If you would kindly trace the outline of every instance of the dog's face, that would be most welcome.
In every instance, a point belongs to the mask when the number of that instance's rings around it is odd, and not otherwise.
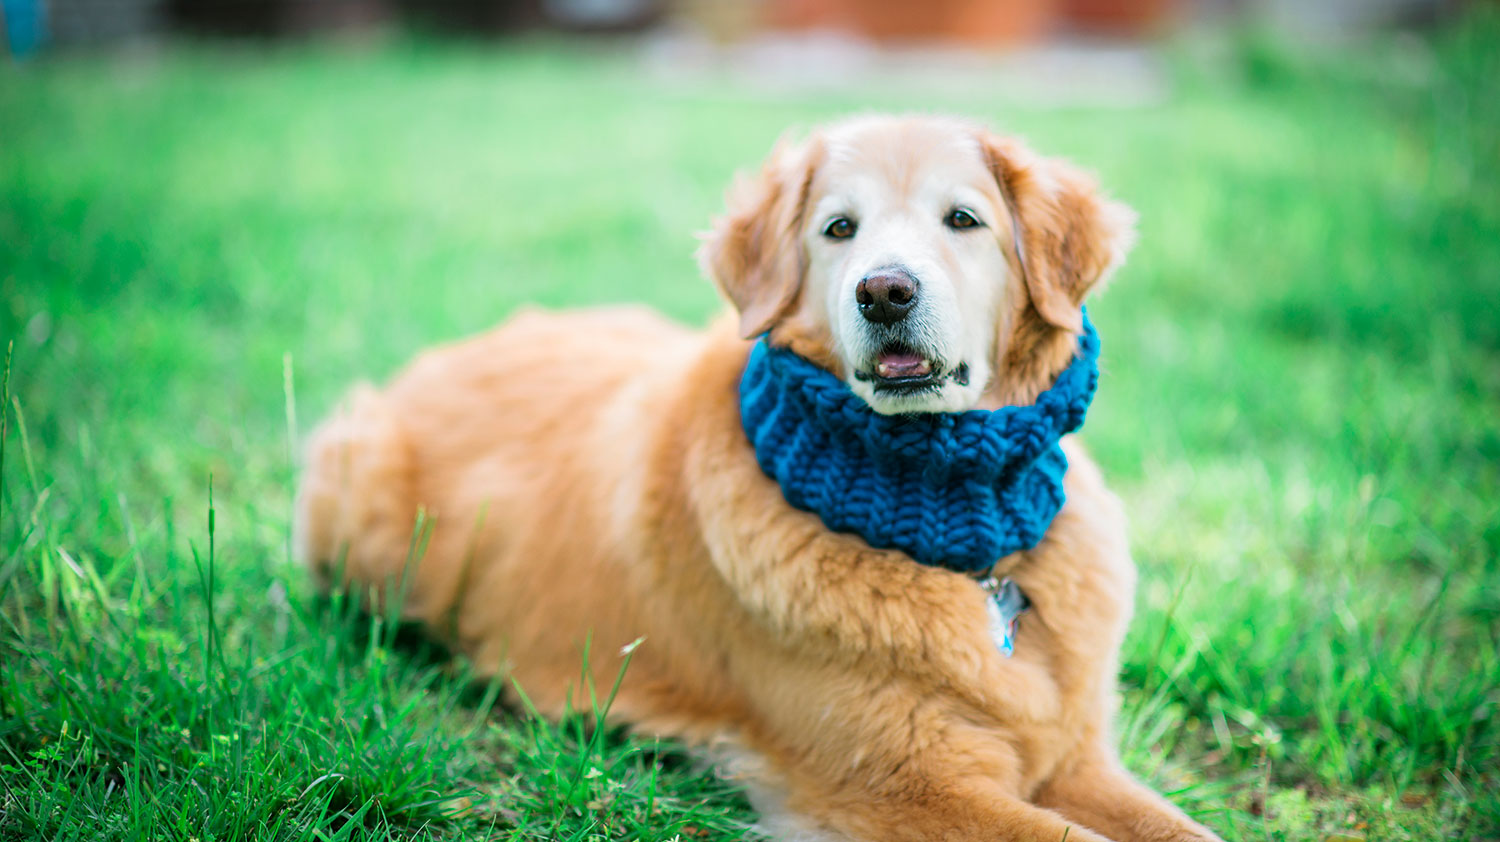
[[[826,318],[835,351],[852,389],[878,412],[950,412],[974,407],[990,376],[996,325],[1005,288],[1013,282],[1003,249],[1008,246],[1008,215],[977,138],[923,122],[893,127],[879,121],[841,126],[824,137],[825,157],[814,175],[799,235],[806,258],[803,295]]]
[[[787,346],[840,375],[877,413],[950,412],[1030,398],[1067,362],[1072,334],[1080,330],[1082,297],[1124,256],[1133,215],[1125,207],[1099,199],[1088,180],[1061,163],[1039,159],[1020,146],[955,119],[878,117],[852,120],[814,133],[807,141],[776,148],[758,177],[741,183],[729,198],[729,215],[718,221],[701,251],[705,268],[738,308],[746,337],[769,332],[771,342]]]

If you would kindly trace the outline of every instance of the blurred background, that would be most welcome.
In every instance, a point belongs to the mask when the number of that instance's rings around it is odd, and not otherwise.
[[[653,742],[616,734],[601,743],[488,706],[451,663],[417,660],[327,618],[288,548],[288,516],[301,438],[356,379],[382,380],[422,348],[491,327],[524,303],[560,308],[637,301],[700,325],[724,306],[690,256],[736,170],[754,167],[779,135],[864,110],[960,112],[1097,173],[1104,189],[1140,211],[1140,245],[1090,310],[1104,340],[1103,383],[1082,436],[1125,502],[1142,580],[1121,670],[1126,763],[1231,840],[1500,840],[1500,142],[1500,7],[1434,0],[441,0],[0,0],[0,350],[13,349],[0,434],[0,837],[177,833],[200,838],[462,838],[503,828],[509,838],[741,838],[754,833],[734,787]]]
[[[918,3],[907,0],[428,0],[34,0],[4,0],[6,27],[13,55],[27,55],[47,45],[99,45],[185,32],[268,37],[357,32],[390,25],[417,24],[453,32],[490,34],[540,30],[623,33],[674,30],[728,43],[779,33],[818,31],[846,38],[889,43],[941,42],[979,47],[1017,47],[1068,34],[1133,38],[1153,34],[1190,22],[1251,16],[1299,31],[1346,34],[1355,30],[1397,25],[1428,24],[1453,14],[1464,4],[1459,0],[1328,0],[1316,3],[1293,0],[936,0]]]

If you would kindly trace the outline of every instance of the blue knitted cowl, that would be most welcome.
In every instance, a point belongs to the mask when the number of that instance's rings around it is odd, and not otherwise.
[[[817,514],[831,530],[859,535],[872,547],[901,550],[921,563],[966,572],[985,571],[1007,554],[1036,546],[1064,502],[1063,477],[1068,465],[1059,440],[1081,426],[1098,382],[1099,336],[1086,316],[1076,356],[1052,385],[1030,405],[951,413],[883,415],[874,412],[841,379],[788,350],[756,342],[739,385],[742,423],[763,471],[778,482],[790,505]]]

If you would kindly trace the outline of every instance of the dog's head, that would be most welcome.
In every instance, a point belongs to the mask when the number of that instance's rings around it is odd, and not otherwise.
[[[728,213],[716,221],[699,252],[704,268],[739,311],[741,333],[748,338],[763,334],[836,373],[878,413],[947,412],[1031,401],[1067,363],[1080,330],[1084,298],[1122,259],[1132,240],[1133,211],[1099,196],[1091,180],[1065,163],[1036,156],[1019,143],[960,120],[928,117],[865,117],[817,130],[804,141],[779,143],[756,176],[740,179],[728,196]]]

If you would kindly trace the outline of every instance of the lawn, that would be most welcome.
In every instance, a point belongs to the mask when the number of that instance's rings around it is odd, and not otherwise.
[[[811,89],[791,95],[708,73],[678,79],[647,69],[635,52],[570,43],[450,44],[399,37],[375,44],[255,48],[181,44],[139,54],[58,57],[0,71],[0,350],[13,341],[0,478],[0,838],[323,839],[727,839],[751,836],[753,816],[734,786],[680,747],[493,704],[498,688],[382,617],[362,616],[341,593],[320,599],[287,549],[296,442],[355,378],[383,378],[421,347],[487,328],[525,301],[557,306],[640,300],[697,323],[721,306],[689,257],[733,170],[755,163],[782,130],[862,108],[930,108],[917,91]],[[1305,47],[1251,34],[1172,46],[1169,93],[1145,106],[1052,108],[995,90],[981,73],[946,86],[937,100],[1086,165],[1141,214],[1141,245],[1091,311],[1104,339],[1104,379],[1084,437],[1128,506],[1142,585],[1123,659],[1121,737],[1128,765],[1231,840],[1500,839],[1500,94],[1500,17],[1491,10],[1435,33]]]

